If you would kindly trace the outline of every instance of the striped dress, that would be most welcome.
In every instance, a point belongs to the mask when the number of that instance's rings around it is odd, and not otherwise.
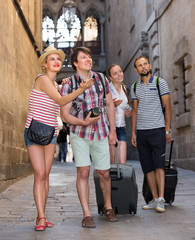
[[[55,126],[55,131],[54,136],[58,135],[57,134],[58,123],[57,120],[57,115],[60,109],[60,106],[51,99],[46,93],[33,89],[32,90],[30,95],[29,104],[29,110],[26,123],[25,128],[29,128],[32,118],[43,123],[47,124],[51,126]]]

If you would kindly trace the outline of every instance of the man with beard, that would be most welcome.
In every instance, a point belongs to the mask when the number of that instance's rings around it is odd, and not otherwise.
[[[171,142],[171,134],[170,130],[171,126],[171,112],[170,93],[166,81],[160,78],[159,83],[160,97],[159,95],[157,85],[157,77],[152,74],[150,61],[144,56],[140,56],[135,60],[134,65],[135,71],[140,75],[141,79],[131,86],[131,96],[133,103],[132,118],[132,122],[131,126],[132,130],[131,142],[134,147],[137,147],[140,161],[143,172],[146,175],[149,186],[153,196],[153,200],[141,208],[146,209],[156,209],[157,212],[165,212],[164,201],[165,203],[164,197],[165,175],[164,169],[165,165],[165,153],[166,143]],[[165,113],[164,115],[162,109],[164,107]]]

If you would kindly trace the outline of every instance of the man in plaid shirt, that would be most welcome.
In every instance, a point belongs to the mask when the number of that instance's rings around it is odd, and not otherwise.
[[[86,228],[95,228],[96,226],[92,219],[89,207],[89,187],[88,183],[90,171],[91,159],[99,177],[105,205],[104,206],[104,211],[107,221],[114,222],[119,221],[111,205],[111,183],[109,171],[110,167],[110,163],[109,144],[114,145],[117,141],[115,125],[115,111],[111,93],[109,88],[109,84],[107,78],[105,78],[105,86],[104,86],[98,74],[92,71],[92,59],[90,49],[83,47],[79,47],[74,49],[71,55],[71,61],[73,69],[77,72],[72,76],[70,81],[62,86],[61,93],[62,95],[66,95],[72,92],[73,80],[78,87],[83,81],[87,81],[93,78],[94,80],[94,84],[82,94],[77,97],[73,104],[71,103],[61,107],[61,116],[64,121],[70,124],[70,139],[76,165],[77,169],[77,180],[76,182],[78,195],[83,211],[83,215],[82,226]],[[91,117],[91,111],[86,117],[85,113],[88,113],[89,110],[98,106],[102,113],[97,117]],[[106,106],[104,103],[104,92],[106,95]]]

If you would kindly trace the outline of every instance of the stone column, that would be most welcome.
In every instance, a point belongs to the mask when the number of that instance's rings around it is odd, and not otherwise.
[[[81,15],[81,36],[82,46],[85,46],[84,35],[84,29],[85,17],[82,13]]]
[[[101,54],[99,55],[105,55],[104,46],[104,26],[105,18],[101,18],[100,20],[101,30]]]
[[[55,39],[54,46],[56,48],[58,48],[57,43],[56,32],[57,34],[57,20],[55,16],[54,23],[54,30],[55,34],[54,41]]]

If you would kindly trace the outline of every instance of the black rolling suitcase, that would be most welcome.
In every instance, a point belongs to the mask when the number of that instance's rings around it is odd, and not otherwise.
[[[137,189],[136,178],[134,169],[131,165],[123,164],[119,164],[118,161],[118,153],[115,154],[117,154],[117,163],[115,164],[111,164],[110,172],[111,182],[111,198],[112,206],[115,211],[116,214],[127,214],[129,213],[133,215],[136,214],[137,210],[138,188]],[[95,170],[94,173],[94,178],[96,194],[96,197],[98,209],[98,213],[101,214],[103,213],[104,200],[103,199],[102,192],[100,188],[99,179],[97,174]],[[117,148],[116,147],[116,152],[117,152]]]
[[[166,203],[172,204],[175,198],[175,193],[176,187],[178,180],[178,172],[176,167],[172,161],[171,160],[173,144],[173,140],[172,140],[170,148],[170,151],[169,160],[165,160],[165,187],[164,198]],[[146,203],[150,202],[153,198],[149,187],[147,181],[146,176],[144,176],[142,191],[143,196],[146,202]]]

